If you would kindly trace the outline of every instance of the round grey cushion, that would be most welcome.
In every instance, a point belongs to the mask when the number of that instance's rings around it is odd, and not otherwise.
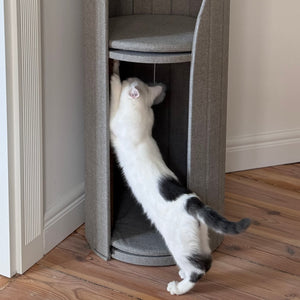
[[[132,15],[128,16],[114,17],[109,19],[109,48],[130,51],[151,52],[190,52],[192,49],[193,35],[195,27],[196,18],[187,16],[167,15]]]
[[[129,191],[125,191],[121,197],[120,205],[114,227],[112,237],[112,246],[117,249],[123,252],[140,256],[148,256],[152,257],[170,256],[170,253],[161,235],[151,224],[145,215],[140,205],[138,204]]]

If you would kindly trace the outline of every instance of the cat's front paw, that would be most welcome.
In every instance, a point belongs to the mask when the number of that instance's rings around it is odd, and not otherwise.
[[[180,292],[178,288],[178,282],[176,281],[171,281],[173,282],[169,282],[167,287],[167,291],[172,295],[179,295],[180,293]]]
[[[121,83],[119,75],[115,74],[114,73],[111,77],[111,82],[110,80],[111,86],[112,91],[113,91],[117,90],[121,88]]]
[[[120,64],[119,60],[114,60],[113,65],[113,73],[119,75],[119,68]]]

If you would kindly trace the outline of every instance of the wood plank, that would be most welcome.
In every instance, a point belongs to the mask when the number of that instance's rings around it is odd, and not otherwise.
[[[174,267],[171,273],[170,267],[161,269],[152,267],[146,268],[139,267],[126,264],[114,260],[107,262],[103,261],[93,253],[86,257],[75,255],[69,251],[59,249],[55,249],[55,251],[50,252],[40,263],[40,264],[73,276],[82,278],[87,281],[130,295],[139,298],[152,300],[157,299],[166,299],[166,287],[168,280],[179,278]],[[198,299],[206,299],[205,297],[201,297]]]
[[[249,215],[255,220],[246,233],[236,236],[227,236],[223,243],[213,255],[214,261],[211,269],[199,282],[192,291],[185,295],[183,299],[251,299],[300,299],[299,291],[300,279],[299,210],[299,193],[296,186],[300,164],[293,165],[272,167],[261,170],[244,171],[226,175],[226,186],[225,215],[233,221]],[[131,265],[114,260],[108,262],[104,261],[91,251],[85,237],[85,228],[82,226],[47,255],[37,264],[22,276],[16,276],[10,279],[0,276],[0,299],[52,299],[79,299],[83,300],[104,299],[141,299],[146,300],[167,299],[175,299],[166,290],[166,285],[170,281],[179,279],[176,267],[147,267]],[[289,181],[290,176],[295,179]]]
[[[84,224],[81,226],[77,229],[76,229],[74,233],[76,234],[77,233],[84,237],[85,239],[85,224]]]
[[[225,187],[226,185],[226,191],[225,196],[228,193],[250,197],[261,201],[283,206],[291,209],[298,210],[300,209],[300,193],[279,187],[271,186],[265,183],[259,182],[231,174],[226,176]]]
[[[299,277],[285,278],[279,277],[285,274],[299,275],[299,248],[294,245],[295,239],[287,239],[277,232],[271,233],[265,230],[264,226],[254,224],[254,228],[258,227],[258,235],[249,232],[237,237],[226,237],[224,244],[220,247],[218,252],[214,255],[222,255],[216,257],[212,269],[200,283],[196,287],[191,294],[194,295],[199,291],[204,298],[215,299],[224,299],[224,290],[228,293],[228,299],[234,299],[232,295],[238,295],[235,299],[247,299],[244,297],[253,297],[257,299],[282,299],[286,295],[286,299],[293,299],[289,295],[297,297],[294,287],[289,287],[299,281]],[[283,201],[275,201],[276,204],[272,203],[272,197],[266,191],[272,191],[273,189],[266,188],[267,183],[259,183],[261,188],[256,189],[254,184],[252,193],[255,189],[257,192],[254,196],[249,197],[249,178],[242,178],[235,181],[234,193],[229,193],[231,198],[227,198],[225,208],[226,215],[237,219],[248,215],[250,206],[255,216],[259,217],[257,221],[264,225],[270,221],[278,223],[277,218],[282,218],[287,221],[298,213],[291,209],[295,201],[295,197],[289,197],[287,202]],[[282,280],[284,286],[291,290],[290,294],[277,292],[277,281],[273,281],[265,283],[265,288],[262,286],[256,287],[256,281],[262,281],[262,274],[267,274],[270,278],[272,273]],[[160,281],[168,281],[166,277],[172,279],[172,274],[176,277],[176,268],[170,268],[162,269],[156,268],[150,272],[155,272],[155,278]],[[143,269],[136,271],[135,268],[139,269],[141,267],[130,266],[130,272],[138,274],[138,277],[144,277],[144,285],[151,281],[147,274],[143,274]],[[223,273],[218,280],[210,275],[215,276],[213,272],[220,273],[223,269]],[[269,214],[268,211],[274,211],[280,209],[281,217],[277,214]],[[86,254],[87,250],[83,251],[80,248],[76,250],[79,253]],[[68,247],[65,243],[65,249],[76,244],[74,240]],[[248,268],[252,268],[251,275],[247,274]],[[293,223],[291,229],[296,229],[296,223]],[[282,187],[279,194],[286,192]],[[253,271],[259,268],[258,275]],[[233,273],[229,270],[234,266]],[[242,190],[246,186],[246,192]],[[262,211],[258,215],[257,211]],[[284,293],[288,290],[284,288]],[[274,290],[274,292],[269,292],[269,290]],[[269,195],[266,202],[266,196]],[[81,238],[76,235],[75,238]],[[121,263],[116,262],[117,265]],[[246,179],[246,185],[244,183]]]
[[[232,193],[226,192],[227,203],[236,202],[242,202],[252,206],[264,209],[268,214],[273,215],[279,215],[292,219],[299,220],[300,216],[300,211],[296,209],[288,208],[282,205],[271,203],[273,201],[264,202],[260,200],[256,200],[255,198],[251,198],[246,196],[238,195]]]
[[[10,281],[10,279],[3,276],[0,276],[0,291],[5,289],[9,283]]]
[[[271,168],[267,168],[265,169],[257,169],[242,173],[242,174],[235,176],[238,176],[260,182],[265,183],[273,187],[278,187],[283,188],[287,190],[294,191],[299,194],[300,190],[300,178],[294,177],[287,174],[285,174],[275,173]]]
[[[288,295],[293,295],[293,299],[300,297],[299,290],[299,277],[288,274],[256,264],[240,259],[235,259],[229,256],[216,252],[214,255],[214,262],[210,271],[207,275],[207,279],[228,286],[237,290],[245,292],[263,299],[289,299]]]
[[[238,237],[225,237],[224,241],[220,247],[218,248],[218,252],[222,253],[257,264],[266,266],[266,267],[294,275],[300,276],[300,261],[294,255],[296,251],[299,257],[299,248],[295,247],[291,248],[291,247],[282,249],[282,252],[274,254],[272,250],[268,249],[269,250],[262,249],[262,246],[259,246],[246,239],[248,232]],[[272,243],[272,241],[268,239],[268,243]]]
[[[295,178],[300,179],[300,163],[296,164],[291,164],[287,165],[273,166],[265,169],[269,169],[271,170],[273,174],[280,174],[284,175],[289,176],[292,178]]]
[[[39,265],[35,265],[31,270],[24,275],[16,278],[5,290],[5,294],[0,294],[0,299],[15,300],[33,299],[48,300],[63,300],[67,299],[70,300],[87,299],[91,300],[98,299],[117,300],[138,299],[117,291],[82,280],[48,268],[43,267]]]
[[[250,229],[249,227],[249,232],[257,235],[261,237],[265,237],[266,238],[284,242],[284,243],[289,244],[296,245],[294,246],[300,247],[300,241],[296,239],[283,236],[279,236],[275,233],[271,232],[264,232],[264,229],[262,229],[255,227],[256,228],[251,227]]]
[[[229,299],[233,294],[242,299],[258,299],[255,297],[253,297],[249,294],[242,292],[238,292],[233,289],[226,287],[221,284],[217,284],[216,286],[214,282],[207,281],[204,277],[203,281],[202,279],[194,290],[193,288],[193,294],[199,291],[206,298],[208,293],[210,299],[221,299],[218,298],[228,294]],[[147,273],[143,273],[144,270],[140,267],[128,265],[124,264],[126,268],[125,272],[132,272],[140,277],[149,276],[149,270],[146,269]],[[76,255],[81,255],[85,252],[73,248],[73,245],[76,244],[76,240],[79,239],[79,243],[82,243],[81,238],[76,235],[71,237],[75,240],[71,243],[67,243],[67,239],[63,244],[64,244],[63,248],[67,250],[70,246],[69,251],[76,252]],[[161,270],[157,270],[158,268],[153,269],[158,272],[154,277],[159,281],[164,281],[164,274],[161,273]],[[169,271],[172,270],[173,273],[175,268],[174,279],[178,278],[176,272],[176,267],[172,267],[168,268],[160,268]],[[148,280],[144,281],[144,285],[148,284]],[[149,279],[151,280],[154,278],[151,276]],[[215,293],[210,293],[212,289]],[[98,259],[96,257],[96,262]],[[62,245],[59,246],[62,248]],[[58,262],[55,263],[59,264]],[[168,296],[168,294],[165,295]]]
[[[289,230],[291,226],[298,231],[297,229],[300,224],[300,220],[297,216],[296,212],[288,214],[289,210],[285,215],[285,212],[278,211],[274,210],[270,210],[262,206],[260,202],[256,205],[255,200],[253,205],[250,203],[244,203],[236,199],[232,199],[228,198],[226,202],[226,206],[231,207],[230,212],[243,210],[243,216],[246,208],[249,211],[248,216],[255,216],[256,219],[260,218],[264,221],[265,225],[269,225],[271,222],[271,227],[280,226],[280,223],[284,225],[279,229],[284,230],[286,229]],[[253,225],[259,225],[258,223]],[[300,232],[300,227],[299,230]]]
[[[283,257],[291,261],[298,263],[300,262],[300,248],[290,244],[283,243],[283,242],[260,237],[247,231],[247,232],[242,234],[238,236],[226,236],[222,245],[218,249],[218,251],[223,252],[223,247],[228,248],[232,251],[230,255],[236,254],[240,247],[240,244],[247,248],[253,248],[259,251],[263,251],[270,254],[278,256]],[[254,261],[254,259],[251,260]]]
[[[228,294],[228,298],[231,295],[235,295],[240,297],[244,299],[255,299],[250,295],[241,293],[241,294],[237,293],[233,290],[229,289],[229,291],[227,286],[224,292],[224,286],[218,284],[216,287],[214,282],[207,282],[203,283],[203,279],[199,283],[199,287],[197,286],[193,291],[194,294],[199,288],[199,292],[206,297],[206,293],[210,295],[209,299],[221,299],[217,297]],[[79,248],[74,248],[77,242],[77,240],[80,245],[82,242],[82,238],[77,235],[73,235],[63,242],[59,247],[60,248],[74,252],[75,256],[81,255],[84,260],[84,256],[89,254],[93,255],[86,250],[84,251]],[[124,264],[126,268],[126,272],[132,272],[139,275],[139,277],[149,276],[149,272],[151,272],[153,268],[147,268],[147,270],[144,270],[140,267],[136,266],[132,266]],[[172,267],[168,268],[154,268],[154,270],[159,269],[164,269],[162,270],[168,269],[167,271],[173,270],[171,271],[174,272],[174,279],[178,279],[176,269],[177,271],[177,267]],[[155,274],[155,278],[159,281],[163,280],[164,273],[161,276],[161,270],[157,270],[158,274]],[[208,291],[214,290],[213,295]],[[139,274],[144,271],[146,271],[146,273]],[[149,283],[144,281],[144,285]],[[69,242],[70,238],[74,241]],[[96,262],[99,260],[96,256]],[[152,280],[153,276],[148,279]],[[85,250],[88,247],[84,246]]]
[[[65,250],[61,252],[55,251],[41,262],[42,264],[74,276],[79,276],[85,280],[112,288],[142,299],[174,299],[165,290],[168,282],[178,278],[177,267],[143,267],[125,264],[114,260],[108,262],[104,262],[92,253],[86,258],[74,254],[73,263],[70,259],[70,254],[64,252]],[[185,299],[219,299],[220,295],[230,298],[231,296],[243,299],[257,299],[246,293],[222,287],[222,284],[217,284],[213,282],[207,282],[204,277],[197,285],[192,292],[185,296]],[[215,293],[211,293],[212,289]]]
[[[79,233],[76,232],[63,241],[57,246],[58,248],[68,250],[81,255],[84,256],[88,256],[91,251],[91,250],[84,236],[83,236]]]
[[[227,200],[226,210],[227,212],[226,216],[233,220],[237,220],[246,216],[252,218],[252,225],[248,228],[247,232],[254,233],[258,235],[284,242],[295,246],[300,247],[300,243],[299,239],[300,233],[299,231],[300,225],[299,221],[295,221],[290,219],[287,219],[279,215],[270,215],[262,209],[257,208],[246,204],[234,202]]]

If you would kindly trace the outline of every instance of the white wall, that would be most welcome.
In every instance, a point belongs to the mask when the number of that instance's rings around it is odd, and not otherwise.
[[[81,0],[42,0],[42,28],[43,50],[44,128],[44,163],[45,173],[44,193],[45,199],[45,253],[83,222],[84,176],[84,136],[83,103],[82,23],[81,6]]]
[[[300,161],[300,40],[299,36],[300,20],[300,0],[283,1],[279,0],[231,0],[230,40],[229,63],[228,106],[227,139],[228,143],[227,156],[227,170],[230,171]]]
[[[0,274],[6,276],[10,277],[12,272],[11,267],[10,242],[10,225],[9,202],[8,170],[8,157],[7,112],[6,76],[5,49],[4,13],[4,5],[3,0],[0,0],[0,235],[1,239],[0,248]]]

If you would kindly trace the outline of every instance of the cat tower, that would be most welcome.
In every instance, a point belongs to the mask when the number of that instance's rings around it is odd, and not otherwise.
[[[169,265],[174,263],[161,236],[150,224],[133,198],[120,173],[110,148],[109,127],[109,59],[120,60],[120,74],[123,79],[131,76],[138,77],[147,83],[155,81],[165,83],[167,87],[167,95],[162,103],[154,107],[155,121],[153,135],[157,142],[167,164],[177,175],[182,183],[195,192],[210,206],[222,214],[224,195],[224,169],[225,153],[228,44],[229,0],[83,0],[85,51],[85,86],[86,90],[85,103],[86,185],[86,237],[90,246],[98,255],[107,260],[113,258],[130,263],[144,265]],[[222,236],[210,232],[211,249],[216,249],[222,240]]]

